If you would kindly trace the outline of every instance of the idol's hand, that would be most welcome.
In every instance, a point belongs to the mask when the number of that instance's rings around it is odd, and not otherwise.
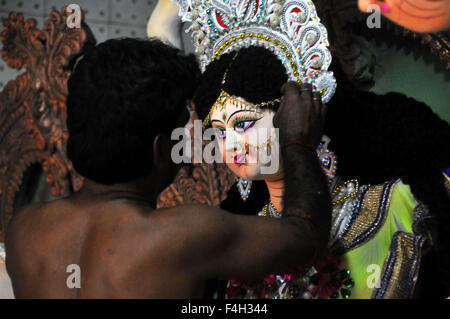
[[[281,91],[282,95],[280,107],[273,119],[274,127],[278,127],[280,132],[280,145],[291,142],[299,142],[314,148],[319,144],[322,133],[326,112],[326,106],[322,103],[321,98],[319,93],[312,92],[312,86],[309,84],[303,84],[300,86],[295,82],[288,82],[282,86]]]
[[[444,31],[450,29],[450,0],[386,0],[382,1],[376,0],[358,0],[359,9],[364,12],[370,11],[370,5],[378,5],[380,8],[383,15],[390,20],[406,28],[416,32],[425,32],[423,33]]]

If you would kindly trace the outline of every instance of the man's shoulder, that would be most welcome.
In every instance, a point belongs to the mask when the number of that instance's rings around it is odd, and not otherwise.
[[[45,212],[49,212],[59,210],[64,207],[67,207],[71,205],[69,201],[65,198],[61,198],[53,201],[45,202],[35,202],[29,203],[18,209],[14,215],[12,220],[19,220],[25,217],[34,216],[38,216]]]
[[[190,238],[201,237],[217,228],[222,217],[222,213],[220,209],[206,205],[196,204],[187,204],[185,205],[181,205],[169,208],[163,208],[155,210],[151,215],[150,213],[151,218],[148,220],[151,222],[155,221],[159,224],[168,227],[162,227],[174,236],[183,236],[187,232]],[[193,234],[192,229],[196,230]]]
[[[29,203],[25,205],[16,211],[13,216],[10,223],[10,226],[13,225],[20,223],[27,219],[31,216],[35,215],[42,211],[44,211],[48,209],[48,207],[53,205],[54,204],[50,202],[46,203],[34,202],[33,203]]]
[[[199,220],[206,220],[218,213],[220,209],[206,205],[200,204],[184,204],[186,205],[181,205],[173,207],[167,208],[161,208],[157,210],[159,214],[160,213],[178,219],[176,218]]]
[[[15,212],[10,221],[8,227],[8,233],[13,233],[17,231],[31,231],[36,228],[35,226],[39,219],[50,214],[54,211],[58,211],[57,207],[61,207],[65,204],[63,199],[59,199],[51,202],[35,202],[26,204]]]
[[[15,214],[15,216],[16,216],[34,211],[38,211],[53,204],[53,202],[31,202],[21,207]]]

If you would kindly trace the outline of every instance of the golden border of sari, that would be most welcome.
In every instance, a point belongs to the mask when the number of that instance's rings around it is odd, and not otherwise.
[[[412,227],[413,232],[416,234],[426,235],[431,242],[432,242],[432,237],[430,232],[431,226],[427,223],[430,222],[433,218],[433,217],[426,206],[420,203],[414,209],[414,218],[413,222]]]
[[[450,177],[444,173],[443,174],[445,178],[445,179],[444,183],[448,194],[450,194]]]
[[[372,238],[378,231],[384,223],[386,219],[387,212],[389,208],[392,191],[394,187],[400,180],[394,180],[382,184],[370,186],[362,197],[359,205],[359,209],[349,227],[340,239],[332,249],[336,254],[342,254],[350,250],[357,248]]]
[[[375,289],[372,296],[373,299],[406,299],[412,296],[418,276],[423,245],[426,240],[426,236],[409,233],[399,231],[394,234],[389,253],[385,261],[382,272],[382,276],[380,280],[380,288]]]
[[[414,209],[414,218],[412,226],[413,233],[400,232],[396,232],[391,243],[389,254],[386,259],[383,268],[380,289],[376,289],[373,294],[373,298],[379,299],[392,298],[408,298],[412,296],[417,280],[419,271],[421,256],[426,252],[425,248],[426,244],[432,244],[432,237],[428,228],[427,221],[431,220],[432,216],[426,206],[420,203]]]

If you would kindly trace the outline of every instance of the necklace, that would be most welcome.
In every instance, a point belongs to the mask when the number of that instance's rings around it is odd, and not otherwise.
[[[263,208],[258,214],[258,216],[271,217],[277,218],[281,218],[282,217],[282,213],[277,210],[273,204],[271,200],[270,200],[268,204],[266,204]]]
[[[335,189],[331,194],[331,198],[333,199],[338,196],[342,195],[343,191],[347,193],[346,194],[340,198],[332,202],[332,205],[335,206],[342,203],[346,201],[347,199],[356,197],[358,193],[359,189],[359,184],[357,179],[353,179],[347,181],[341,185],[335,188]]]
[[[330,234],[329,243],[328,247],[330,247],[343,236],[355,218],[355,215],[359,212],[362,198],[370,185],[365,185],[359,186],[358,181],[356,180],[349,180],[335,189],[331,194],[332,204],[332,214]]]

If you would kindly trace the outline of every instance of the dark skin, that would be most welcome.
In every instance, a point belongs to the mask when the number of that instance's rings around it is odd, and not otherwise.
[[[20,298],[198,298],[202,296],[206,279],[244,279],[257,278],[273,273],[287,271],[320,255],[326,247],[331,213],[331,206],[324,179],[314,152],[298,145],[282,149],[285,168],[291,172],[286,182],[287,193],[284,199],[285,217],[278,219],[232,214],[210,206],[188,205],[165,209],[155,209],[157,195],[169,184],[177,170],[170,162],[170,141],[160,134],[153,143],[155,157],[152,175],[126,184],[102,185],[87,180],[82,191],[67,198],[48,203],[31,204],[15,215],[8,229],[6,240],[7,258],[6,263],[8,272],[12,280],[15,296]],[[311,143],[319,142],[324,118],[324,106],[313,102],[309,86],[303,91],[295,84],[289,83],[283,88],[284,100],[273,123],[280,128],[280,140],[303,139]],[[67,288],[66,281],[69,274],[65,268],[70,264],[78,264],[81,269],[81,288]],[[299,162],[312,167],[298,170]],[[307,221],[304,215],[312,215]]]
[[[322,104],[320,94],[312,91],[311,85],[303,84],[299,89],[297,84],[293,82],[287,82],[281,89],[282,95],[282,102],[278,111],[274,116],[273,121],[275,127],[279,127],[280,133],[280,145],[287,145],[282,148],[283,167],[288,174],[284,174],[286,186],[283,195],[283,205],[286,209],[283,215],[295,215],[300,216],[308,212],[309,220],[319,234],[329,234],[331,220],[329,215],[320,213],[332,209],[325,176],[317,162],[317,156],[314,148],[304,147],[289,142],[294,141],[306,145],[318,145],[321,137],[327,110],[327,106]],[[326,247],[328,240],[327,236],[318,235],[319,247]],[[303,196],[307,196],[310,200],[304,200]],[[288,126],[282,124],[290,122]],[[298,196],[300,192],[302,196]]]

